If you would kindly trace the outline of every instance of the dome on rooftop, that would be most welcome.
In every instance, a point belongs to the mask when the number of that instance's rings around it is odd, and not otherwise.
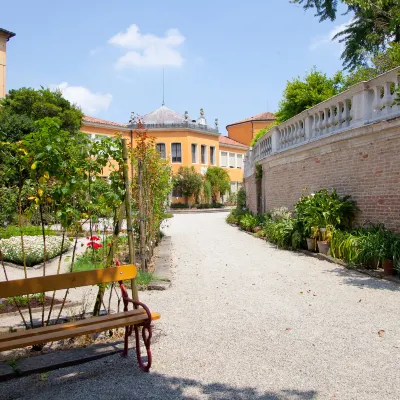
[[[185,122],[185,117],[182,115],[170,109],[163,104],[161,107],[143,116],[143,124],[164,124],[181,123]]]

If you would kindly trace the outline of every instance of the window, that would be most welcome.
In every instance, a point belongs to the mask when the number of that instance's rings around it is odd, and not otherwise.
[[[235,168],[235,153],[229,153],[229,167],[231,168]]]
[[[157,143],[156,145],[156,149],[159,151],[161,158],[166,158],[166,147],[165,143]]]
[[[204,145],[201,145],[201,164],[206,164],[207,162],[207,158],[206,147],[208,146]]]
[[[221,156],[220,165],[221,167],[225,167],[225,168],[227,167],[228,157],[228,153],[226,152],[221,152]]]
[[[191,146],[192,162],[194,164],[198,162],[198,157],[197,150],[198,152],[197,147],[198,147],[197,144],[192,144]]]
[[[174,186],[172,192],[172,197],[183,197],[182,195],[182,191],[180,186]]]
[[[210,146],[210,163],[211,165],[215,165],[215,148],[214,146]]]
[[[237,163],[237,168],[242,169],[243,167],[243,158],[242,154],[237,154],[237,161],[236,159]]]
[[[173,143],[171,144],[171,148],[172,162],[175,163],[180,163],[182,162],[181,143]]]
[[[237,193],[237,182],[230,182],[231,188],[231,193]]]

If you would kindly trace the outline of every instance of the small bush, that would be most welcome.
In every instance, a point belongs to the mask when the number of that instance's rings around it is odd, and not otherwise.
[[[242,210],[246,208],[246,193],[243,187],[242,187],[238,190],[237,195],[237,209]]]
[[[190,207],[186,204],[182,203],[172,203],[170,206],[171,209],[187,209]]]
[[[248,213],[240,217],[239,224],[241,228],[247,231],[252,231],[257,224],[257,217],[256,217],[249,213]]]
[[[261,229],[262,230],[257,231],[259,232],[254,233],[254,235],[253,236],[257,238],[265,238],[266,236],[266,235],[265,231]]]

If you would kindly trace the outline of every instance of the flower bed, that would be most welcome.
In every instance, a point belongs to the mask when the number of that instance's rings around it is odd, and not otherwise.
[[[24,245],[26,264],[29,268],[44,261],[43,252],[43,238],[39,236],[24,236]],[[23,259],[21,241],[21,237],[10,237],[12,238],[0,240],[0,248],[4,261],[8,261],[16,264],[23,265]],[[55,257],[61,253],[62,237],[50,236],[46,238],[46,259],[48,260]],[[63,247],[63,252],[67,251],[71,246],[71,242],[67,239],[65,239]]]

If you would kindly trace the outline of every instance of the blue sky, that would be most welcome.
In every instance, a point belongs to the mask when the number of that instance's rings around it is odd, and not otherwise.
[[[67,98],[81,105],[86,114],[118,122],[128,122],[131,110],[142,116],[162,105],[162,68],[165,67],[165,102],[168,107],[182,113],[187,110],[192,118],[198,118],[200,108],[204,108],[207,121],[211,126],[218,117],[221,133],[226,133],[225,125],[264,111],[276,111],[287,80],[304,73],[314,66],[330,75],[341,68],[341,45],[329,40],[340,25],[349,21],[350,16],[342,16],[333,22],[318,23],[312,12],[307,12],[286,0],[265,0],[229,1],[223,0],[183,1],[87,0],[62,2],[45,0],[27,1],[16,0],[3,3],[0,18],[0,27],[14,32],[18,35],[10,40],[7,51],[7,89],[23,87],[61,86]]]

